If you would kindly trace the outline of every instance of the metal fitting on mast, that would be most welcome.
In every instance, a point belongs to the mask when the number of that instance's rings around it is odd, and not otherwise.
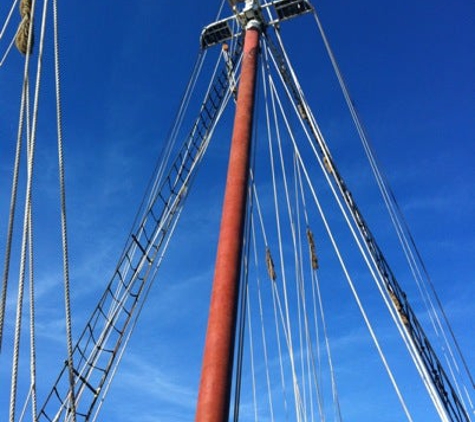
[[[227,0],[233,12],[232,16],[225,18],[206,26],[202,32],[200,40],[201,47],[205,49],[214,45],[225,42],[241,35],[242,30],[253,28],[262,31],[267,27],[272,26],[278,26],[281,22],[313,11],[313,7],[308,0],[275,0],[264,2],[257,0]]]
[[[236,17],[238,20],[242,28],[247,29],[255,28],[256,29],[261,30],[263,26],[265,21],[262,13],[262,9],[259,0],[246,0],[244,7],[240,13],[236,13]]]

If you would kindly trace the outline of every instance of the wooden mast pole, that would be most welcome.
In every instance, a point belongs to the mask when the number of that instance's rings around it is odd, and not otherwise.
[[[229,413],[237,308],[242,252],[242,243],[244,228],[251,141],[260,29],[260,23],[252,20],[248,25],[244,37],[243,57],[234,124],[221,222],[210,307],[195,422],[224,422],[228,420]]]

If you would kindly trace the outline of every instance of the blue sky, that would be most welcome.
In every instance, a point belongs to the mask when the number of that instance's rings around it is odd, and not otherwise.
[[[452,3],[423,0],[411,3],[349,2],[337,1],[315,4],[369,136],[406,217],[472,371],[474,363],[475,233],[474,223],[475,141],[475,9],[469,0]],[[198,51],[200,31],[215,18],[219,4],[186,2],[178,6],[146,1],[132,5],[127,2],[60,4],[63,109],[73,294],[74,333],[78,334],[111,275],[176,110]],[[99,420],[181,421],[193,418],[219,219],[228,138],[226,128],[219,129],[185,207],[184,215]],[[335,82],[312,19],[303,18],[281,27],[301,82],[339,168],[391,262],[400,262],[382,214],[380,200],[365,166],[361,150],[344,115],[341,97],[335,97]],[[60,244],[58,211],[52,79],[48,75],[44,83],[37,161],[36,223],[39,331],[43,346],[41,375],[48,380],[54,378],[66,351],[58,322],[63,310],[51,305],[51,295],[59,289],[61,273],[58,249]],[[404,419],[396,399],[388,386],[361,321],[348,292],[326,297],[333,317],[331,335],[342,378],[340,395],[344,420],[398,421]],[[0,71],[0,236],[5,236],[22,67],[21,57],[13,51]],[[415,420],[427,421],[422,388],[411,386],[414,374],[406,365],[399,372],[411,397]],[[1,419],[7,412],[8,354],[0,355]],[[386,341],[396,366],[408,356],[390,333]],[[368,295],[376,319],[381,318],[381,333],[386,330],[384,310]],[[0,11],[2,22],[10,7],[2,4]],[[401,281],[412,298],[417,290]],[[0,40],[0,52],[6,49],[6,40]],[[47,59],[45,68],[51,73],[51,59]]]

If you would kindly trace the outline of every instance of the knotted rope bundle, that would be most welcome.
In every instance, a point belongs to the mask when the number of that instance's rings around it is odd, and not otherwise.
[[[15,44],[18,49],[21,53],[26,55],[28,50],[28,41],[29,35],[31,28],[31,9],[32,7],[31,0],[21,0],[19,8],[22,20],[20,23],[15,40]],[[32,33],[29,53],[31,53],[33,45],[33,35]]]

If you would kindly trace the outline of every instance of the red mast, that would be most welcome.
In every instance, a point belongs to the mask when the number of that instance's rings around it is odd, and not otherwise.
[[[233,362],[236,319],[241,263],[243,237],[249,168],[249,163],[255,92],[257,62],[259,46],[260,24],[256,21],[250,21],[244,36],[243,56],[231,148],[228,167],[228,171],[215,269],[201,377],[195,422],[223,422],[228,420]]]

